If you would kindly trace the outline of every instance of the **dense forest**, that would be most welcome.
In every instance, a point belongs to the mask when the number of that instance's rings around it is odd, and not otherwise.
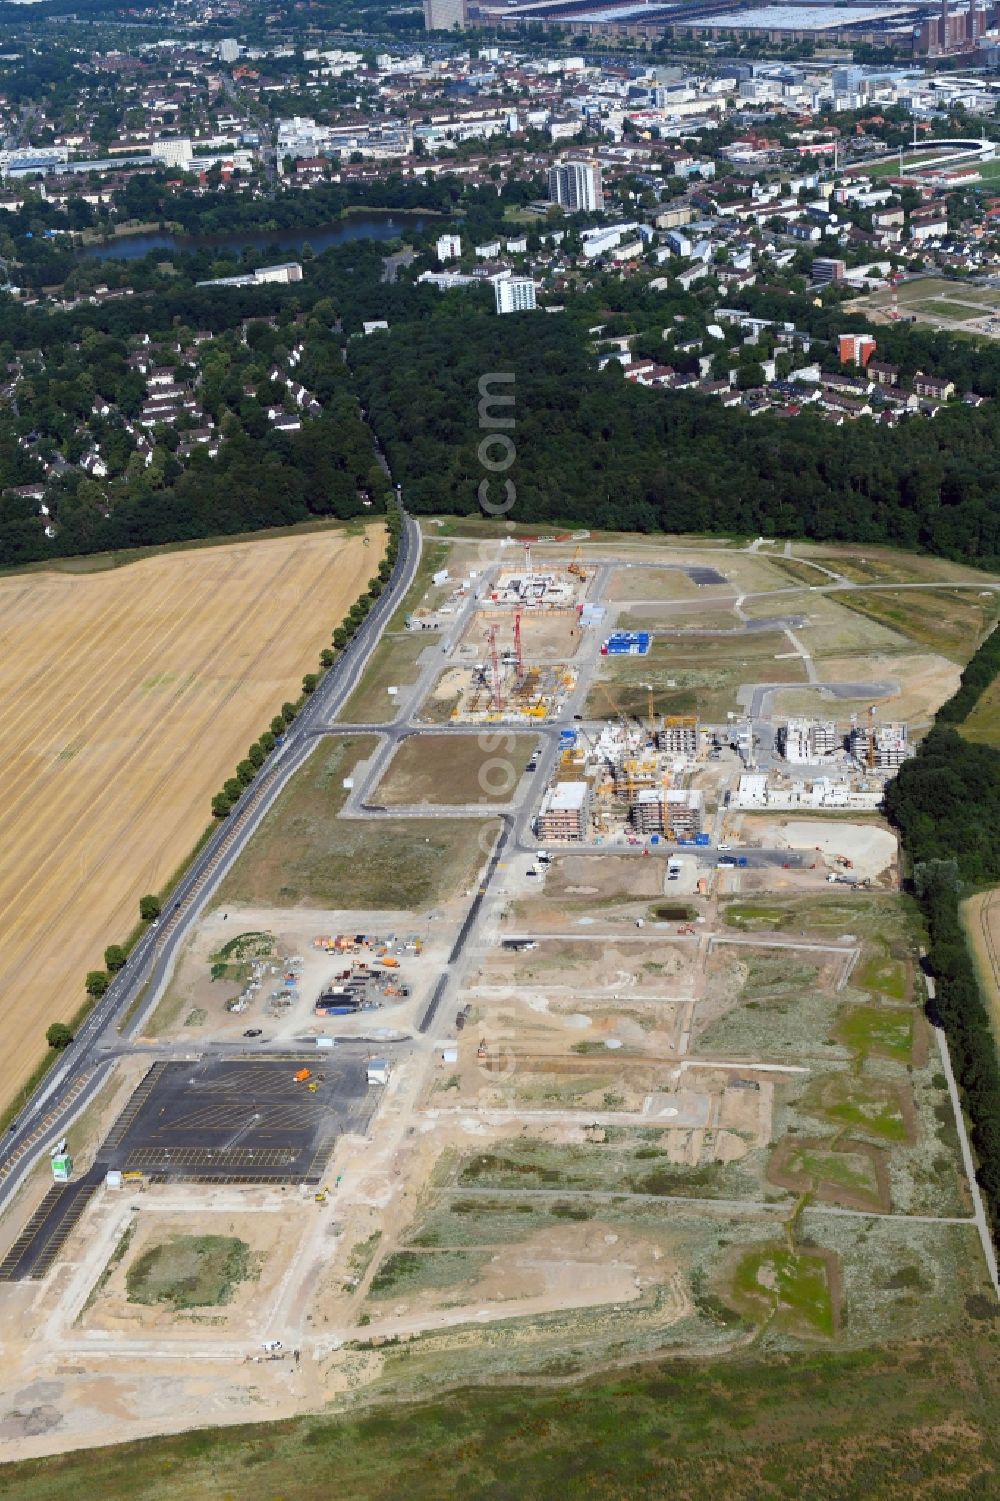
[[[349,357],[366,408],[412,511],[473,513],[485,470],[480,460],[479,379],[492,371],[514,372],[515,459],[506,476],[517,488],[513,519],[540,523],[569,522],[600,528],[715,532],[877,542],[990,564],[1000,559],[1000,411],[992,403],[975,411],[954,409],[890,432],[864,421],[837,428],[814,415],[751,417],[695,395],[643,389],[625,381],[616,362],[599,374],[578,328],[565,316],[499,319],[464,317],[441,308],[435,318],[352,344]]]
[[[1000,883],[1000,749],[968,742],[946,721],[966,715],[996,672],[1000,633],[989,636],[965,670],[963,688],[940,710],[938,723],[886,791],[886,811],[899,829],[912,869],[912,884],[927,921],[930,942],[929,961],[937,992],[931,1016],[946,1032],[956,1075],[962,1087],[972,1125],[971,1137],[978,1161],[978,1174],[996,1234],[1000,1227],[1000,1069],[997,1046],[960,919],[959,902],[972,888]]]

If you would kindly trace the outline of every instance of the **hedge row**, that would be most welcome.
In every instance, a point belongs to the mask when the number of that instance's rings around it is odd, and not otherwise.
[[[319,671],[303,676],[301,694],[295,702],[285,702],[266,730],[252,744],[222,788],[211,800],[211,813],[216,820],[227,817],[307,701],[357,630],[390,579],[398,554],[403,518],[393,497],[387,503],[388,544],[386,558],[380,563],[376,575],[369,580],[367,589],[352,606],[341,624],[333,632],[331,645],[320,653]],[[144,895],[139,902],[140,924],[126,945],[110,945],[104,950],[105,969],[88,971],[85,983],[86,995],[96,1000],[107,991],[114,973],[125,965],[130,949],[152,921],[160,916],[161,904],[155,895]],[[71,1029],[54,1023],[47,1034],[50,1046],[60,1048],[67,1046],[73,1036]]]

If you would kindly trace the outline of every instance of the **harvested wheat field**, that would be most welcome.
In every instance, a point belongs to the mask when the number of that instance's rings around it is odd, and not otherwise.
[[[104,945],[122,940],[137,921],[137,897],[166,883],[210,820],[210,799],[286,699],[297,697],[303,673],[313,668],[333,629],[375,572],[383,552],[382,524],[372,524],[364,536],[327,531],[161,555],[114,571],[85,575],[43,573],[0,579],[0,756],[5,769],[0,788],[0,1023],[4,1043],[0,1074],[0,1104],[24,1081],[45,1050],[45,1026],[71,1017],[83,1001],[85,971],[102,966]]]

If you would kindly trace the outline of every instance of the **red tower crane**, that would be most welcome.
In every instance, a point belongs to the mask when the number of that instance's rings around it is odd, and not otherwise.
[[[525,674],[523,658],[521,631],[521,616],[519,612],[514,616],[514,649],[516,660],[516,670],[517,680],[519,684],[523,681]]]
[[[503,707],[500,663],[497,645],[497,625],[490,625],[488,633],[488,640],[490,652],[492,685],[491,708],[496,711],[500,711]]]

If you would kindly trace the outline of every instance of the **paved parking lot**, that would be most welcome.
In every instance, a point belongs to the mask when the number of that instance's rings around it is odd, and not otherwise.
[[[364,1058],[342,1054],[322,1062],[312,1053],[253,1059],[158,1062],[150,1069],[121,1112],[86,1175],[67,1185],[54,1185],[0,1265],[0,1282],[42,1278],[109,1169],[140,1171],[153,1181],[264,1184],[318,1183],[337,1138],[347,1131],[364,1132],[378,1097],[367,1085]],[[310,1078],[297,1081],[293,1075],[308,1067]]]

